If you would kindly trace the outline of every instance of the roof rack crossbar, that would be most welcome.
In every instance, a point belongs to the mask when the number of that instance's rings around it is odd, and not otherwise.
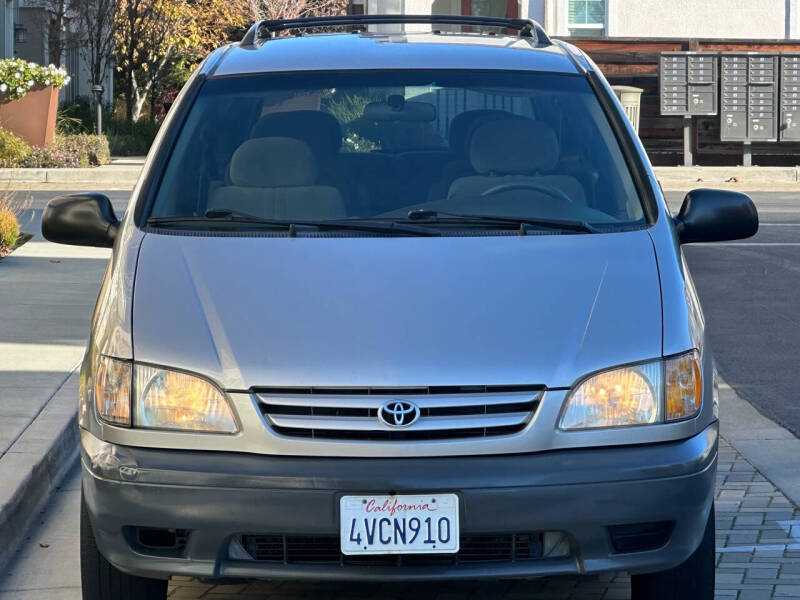
[[[537,45],[546,46],[552,43],[540,24],[533,20],[496,17],[449,15],[394,15],[388,14],[368,15],[344,15],[258,21],[250,28],[240,43],[245,46],[253,45],[260,40],[272,37],[273,33],[287,30],[313,28],[331,26],[364,26],[372,24],[446,24],[468,26],[490,26],[517,30],[520,37],[532,38]]]

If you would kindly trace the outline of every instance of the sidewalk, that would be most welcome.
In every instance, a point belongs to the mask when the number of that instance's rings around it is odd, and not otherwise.
[[[745,191],[769,191],[800,190],[800,167],[741,167],[737,166],[725,167],[697,166],[686,167],[680,166],[672,167],[654,167],[654,172],[664,190],[673,191],[682,191],[699,187],[713,187]]]
[[[82,358],[89,330],[92,309],[111,250],[56,245],[43,240],[40,233],[41,204],[29,211],[34,220],[22,219],[24,230],[35,234],[34,239],[0,262],[0,540],[0,563],[6,558],[14,541],[24,532],[54,483],[58,481],[68,458],[76,452],[74,421],[76,406],[75,390],[71,389],[68,404],[56,407],[52,401]]]

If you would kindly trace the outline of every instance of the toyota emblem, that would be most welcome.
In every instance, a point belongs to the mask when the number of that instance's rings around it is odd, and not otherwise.
[[[420,416],[420,408],[415,404],[408,401],[401,401],[393,400],[382,405],[378,411],[378,418],[380,422],[390,427],[406,427],[410,426],[418,420]]]

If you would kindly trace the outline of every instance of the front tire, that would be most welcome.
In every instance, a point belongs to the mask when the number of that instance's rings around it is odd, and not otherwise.
[[[661,572],[631,576],[632,600],[713,600],[715,584],[715,513],[713,503],[700,546],[685,562],[672,569]]]
[[[98,550],[93,530],[89,518],[85,501],[82,495],[81,500],[80,531],[80,547],[82,592],[84,600],[159,600],[166,599],[168,582],[164,580],[150,579],[127,574],[119,570],[106,560]]]

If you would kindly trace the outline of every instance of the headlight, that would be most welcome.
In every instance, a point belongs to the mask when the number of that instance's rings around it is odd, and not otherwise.
[[[661,378],[661,362],[657,361],[640,365],[607,371],[592,376],[582,382],[569,396],[566,409],[561,420],[561,429],[581,429],[649,424],[657,421],[659,417]]]
[[[568,396],[560,423],[561,430],[574,430],[644,425],[685,419],[696,415],[701,407],[702,389],[699,357],[696,350],[679,356],[605,371],[591,376],[581,382]]]
[[[130,426],[131,422],[130,406],[131,402],[131,380],[132,366],[130,362],[123,361],[104,356],[98,356],[95,363],[94,386],[95,403],[99,417],[105,421],[117,425]]]
[[[230,406],[224,394],[207,380],[185,373],[144,365],[136,364],[135,371],[134,427],[203,432],[228,433],[236,433],[238,429]]]

